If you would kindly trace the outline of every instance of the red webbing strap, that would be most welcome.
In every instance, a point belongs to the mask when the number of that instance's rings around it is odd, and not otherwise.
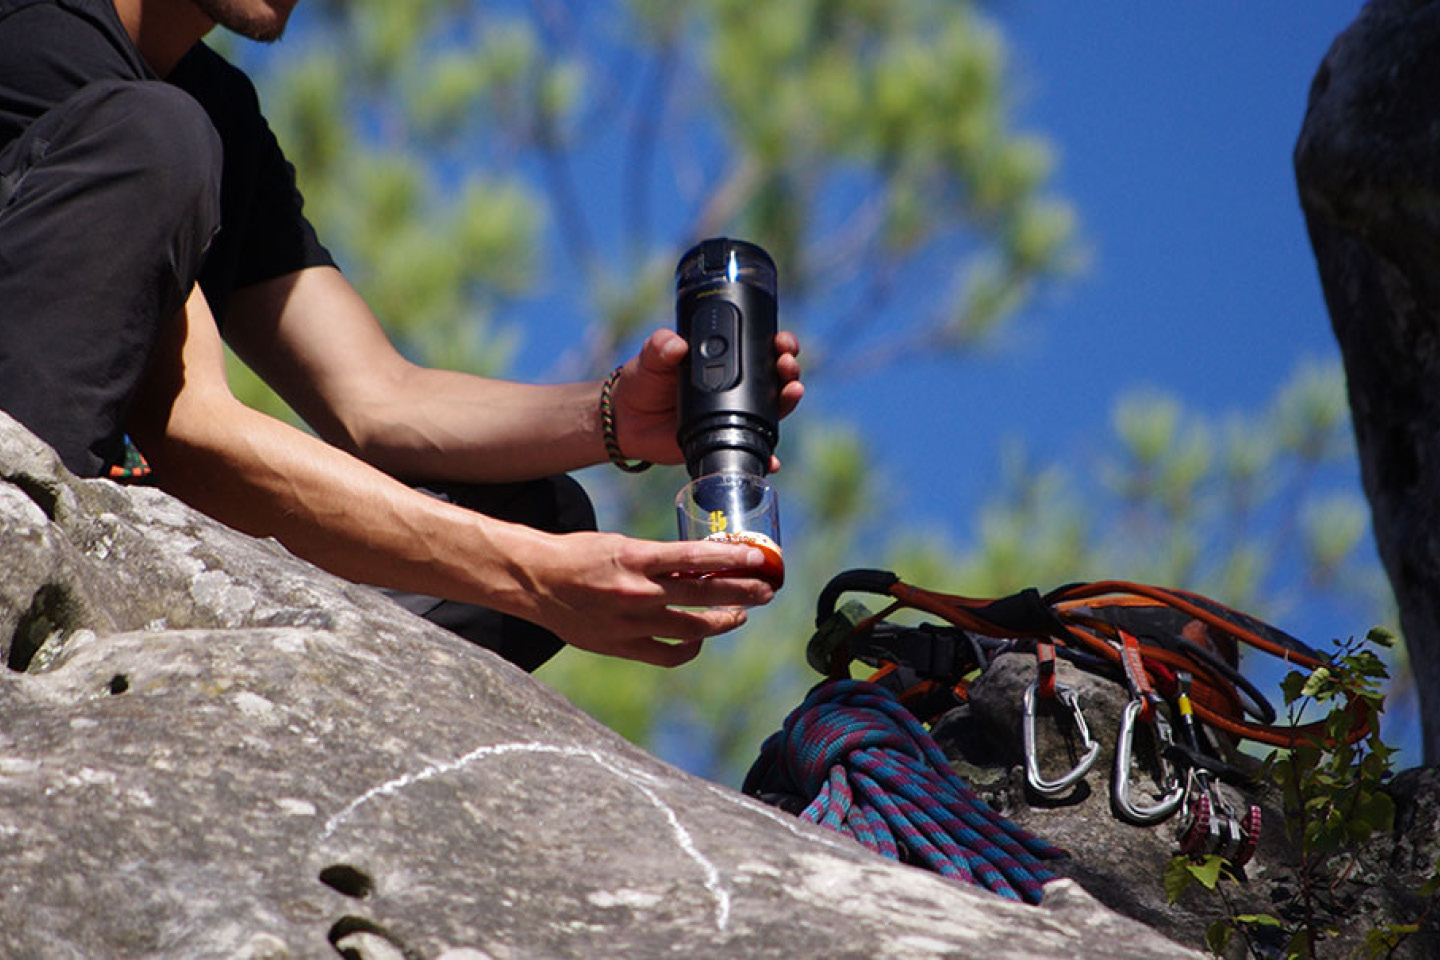
[[[1146,668],[1140,642],[1136,637],[1122,629],[1118,631],[1121,644],[1120,651],[1120,660],[1132,696],[1140,699],[1144,705],[1140,708],[1139,718],[1148,723],[1154,720],[1154,703],[1157,697]]]
[[[1036,648],[1037,670],[1037,693],[1041,696],[1053,700],[1057,695],[1056,686],[1055,651],[1053,643],[1047,640],[1037,643]]]
[[[1173,591],[1149,585],[1124,581],[1102,581],[1093,583],[1072,585],[1050,595],[1047,599],[1057,603],[1096,598],[1112,594],[1129,594],[1145,597],[1183,613],[1266,653],[1304,668],[1312,670],[1322,665],[1323,661],[1306,653],[1277,643],[1246,627],[1239,621],[1241,614],[1215,602],[1214,607],[1234,613],[1237,619],[1231,620],[1193,602]]]
[[[1115,596],[1139,597],[1175,609],[1221,633],[1303,669],[1313,670],[1325,662],[1313,654],[1281,644],[1244,625],[1249,618],[1207,599],[1214,609],[1195,603],[1180,593],[1151,585],[1115,580],[1073,584],[1056,590],[1046,597],[1065,633],[1006,630],[987,620],[979,611],[995,602],[920,589],[898,580],[887,590],[900,604],[939,616],[960,628],[991,637],[1031,636],[1066,643],[1077,642],[1086,649],[1113,662],[1122,662],[1121,652],[1101,633],[1114,636],[1117,631],[1111,626],[1063,609],[1066,603]],[[1148,676],[1146,669],[1162,665],[1170,671],[1189,671],[1196,679],[1192,700],[1196,717],[1236,737],[1288,749],[1302,743],[1325,743],[1328,739],[1323,721],[1291,728],[1245,720],[1239,696],[1230,682],[1207,665],[1180,653],[1139,643],[1141,666],[1135,676]],[[1353,743],[1367,734],[1375,718],[1362,701],[1352,700],[1347,707],[1358,720],[1349,738]],[[1236,615],[1230,620],[1215,609]]]

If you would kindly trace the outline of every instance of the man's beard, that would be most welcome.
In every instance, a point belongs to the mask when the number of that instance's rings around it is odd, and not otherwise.
[[[272,42],[279,39],[284,31],[291,11],[297,0],[192,0],[199,9],[218,24],[242,36],[261,42]]]

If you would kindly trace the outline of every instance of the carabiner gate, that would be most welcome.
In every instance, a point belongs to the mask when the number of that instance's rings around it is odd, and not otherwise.
[[[1128,702],[1123,712],[1118,734],[1112,783],[1112,801],[1121,818],[1137,825],[1151,825],[1169,818],[1180,806],[1185,794],[1185,788],[1174,768],[1165,755],[1165,748],[1174,742],[1168,722],[1158,711],[1151,710],[1151,721],[1160,775],[1158,782],[1164,791],[1157,803],[1149,805],[1139,802],[1132,796],[1130,777],[1133,753],[1135,721],[1147,705],[1144,698],[1138,696]]]
[[[1062,684],[1055,684],[1055,698],[1067,707],[1081,738],[1081,745],[1085,752],[1074,767],[1058,779],[1051,781],[1043,779],[1039,770],[1035,723],[1036,713],[1036,696],[1040,685],[1037,680],[1025,689],[1022,729],[1027,784],[1039,795],[1054,798],[1065,793],[1085,776],[1098,758],[1100,746],[1091,736],[1074,690]]]

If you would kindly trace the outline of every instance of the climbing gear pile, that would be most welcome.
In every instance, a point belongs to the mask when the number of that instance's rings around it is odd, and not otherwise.
[[[968,688],[1002,653],[1028,653],[1036,658],[1037,676],[1024,693],[1022,727],[1026,783],[1040,797],[1059,798],[1071,792],[1095,766],[1101,748],[1091,735],[1076,692],[1057,680],[1055,662],[1061,658],[1084,672],[1122,684],[1130,698],[1121,715],[1111,785],[1112,808],[1119,819],[1138,825],[1156,824],[1178,814],[1177,840],[1183,853],[1223,855],[1240,868],[1252,857],[1260,832],[1260,809],[1250,804],[1238,810],[1219,789],[1221,781],[1245,787],[1250,776],[1224,760],[1227,738],[1286,748],[1328,740],[1323,723],[1278,725],[1275,709],[1238,668],[1241,645],[1310,671],[1326,663],[1320,654],[1279,629],[1195,593],[1122,581],[1068,584],[1043,595],[1033,588],[999,600],[970,598],[915,588],[888,571],[850,570],[832,579],[819,597],[816,632],[806,651],[810,665],[833,680],[847,678],[855,660],[877,669],[869,681],[886,689],[920,721],[931,722],[966,702]],[[1035,730],[1042,703],[1072,727],[1078,741],[1078,762],[1063,774],[1047,777],[1040,769]],[[1138,736],[1141,732],[1152,748],[1155,787],[1146,798],[1131,782]],[[852,592],[884,596],[889,604],[877,614],[852,601],[838,606],[840,596]],[[1356,717],[1351,738],[1363,737],[1375,719],[1358,699],[1348,705]],[[943,622],[906,625],[887,619],[902,610],[919,611]]]
[[[1065,856],[1064,852],[999,815],[959,778],[922,724],[884,687],[855,679],[821,683],[786,720],[782,729],[767,740],[743,787],[745,792],[799,814],[801,818],[845,833],[876,853],[919,865],[962,882],[980,885],[1008,899],[1039,904],[1044,883],[1056,877],[1040,861]]]

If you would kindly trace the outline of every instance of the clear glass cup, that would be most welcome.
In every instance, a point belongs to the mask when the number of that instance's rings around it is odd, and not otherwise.
[[[676,501],[680,538],[690,540],[714,540],[747,544],[759,548],[766,559],[761,567],[714,573],[709,576],[752,576],[766,581],[778,590],[784,583],[783,553],[781,547],[778,502],[774,489],[765,478],[741,474],[718,473],[698,477],[679,490]]]

